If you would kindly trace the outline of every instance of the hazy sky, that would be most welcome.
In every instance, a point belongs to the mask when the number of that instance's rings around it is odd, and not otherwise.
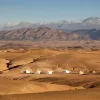
[[[81,20],[90,17],[100,17],[100,0],[0,0],[0,24],[2,24],[8,22],[18,22],[22,21],[29,22],[44,22],[51,21],[68,20]]]

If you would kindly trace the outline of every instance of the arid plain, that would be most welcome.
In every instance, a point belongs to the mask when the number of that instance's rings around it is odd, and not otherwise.
[[[22,49],[14,50],[15,49],[0,50],[0,100],[40,100],[41,97],[41,100],[99,100],[100,96],[100,51],[98,50],[93,51],[88,49],[86,50],[79,49],[75,50],[61,49],[43,49],[39,48],[41,49],[30,49],[26,50]],[[36,74],[35,71],[40,69],[41,73],[42,74]],[[51,71],[52,69],[52,74],[46,73],[47,71]],[[70,73],[64,73],[64,70],[70,71]],[[26,70],[30,71],[30,73],[25,73]],[[81,74],[80,71],[84,72],[84,74]]]

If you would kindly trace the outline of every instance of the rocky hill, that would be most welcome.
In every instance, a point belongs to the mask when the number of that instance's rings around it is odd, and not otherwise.
[[[6,40],[29,40],[34,41],[41,40],[39,41],[45,40],[50,41],[48,40],[52,41],[56,40],[57,41],[62,41],[63,39],[63,41],[67,40],[68,36],[68,33],[67,33],[63,31],[52,29],[51,29],[47,27],[44,28],[40,27],[38,28],[29,28],[16,30],[6,31],[1,31],[0,34],[0,39],[3,40],[1,39]]]
[[[79,40],[100,40],[100,30],[98,29],[99,30],[95,29],[90,29],[76,30],[71,32],[67,32],[60,30],[53,29],[46,27],[41,27],[37,28],[27,28],[15,30],[4,31],[0,31],[0,40],[22,40],[37,41],[67,41],[72,40],[70,41]]]

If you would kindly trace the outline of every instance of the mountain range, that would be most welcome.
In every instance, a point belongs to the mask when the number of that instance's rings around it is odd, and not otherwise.
[[[34,28],[43,27],[47,27],[57,29],[61,29],[66,31],[70,30],[69,31],[81,29],[94,29],[92,28],[99,29],[100,27],[100,18],[98,17],[90,17],[81,21],[72,21],[62,20],[57,22],[53,22],[41,23],[29,23],[27,22],[13,23],[10,22],[6,24],[0,26],[0,29],[1,31],[6,30],[14,30],[24,28]]]
[[[23,41],[21,40],[36,41],[68,41],[83,40],[100,40],[100,29],[85,29],[75,30],[70,32],[66,32],[62,30],[59,30],[46,27],[39,27],[37,28],[25,28],[21,29],[13,30],[0,31],[0,40],[19,40]]]

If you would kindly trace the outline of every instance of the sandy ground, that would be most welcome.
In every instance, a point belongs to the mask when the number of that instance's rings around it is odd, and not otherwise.
[[[32,94],[27,94],[13,95],[0,96],[0,100],[100,100],[100,89],[90,89],[86,90],[79,90],[67,91],[53,92],[40,93]]]
[[[52,49],[34,49],[26,50],[22,49],[18,50],[8,49],[10,50],[0,50],[0,74],[0,100],[33,100],[35,97],[35,100],[46,100],[100,100],[100,51],[80,50],[72,50]],[[23,71],[27,69],[31,71],[31,73],[32,73],[37,69],[38,69],[44,72],[51,69],[54,71],[52,75],[44,74],[36,75],[38,74],[24,74],[23,75]],[[63,71],[65,69],[70,70],[74,73],[66,74],[62,73],[62,69]],[[84,71],[87,68],[86,75],[79,75],[80,70]],[[94,74],[91,72],[95,71],[96,73]]]

